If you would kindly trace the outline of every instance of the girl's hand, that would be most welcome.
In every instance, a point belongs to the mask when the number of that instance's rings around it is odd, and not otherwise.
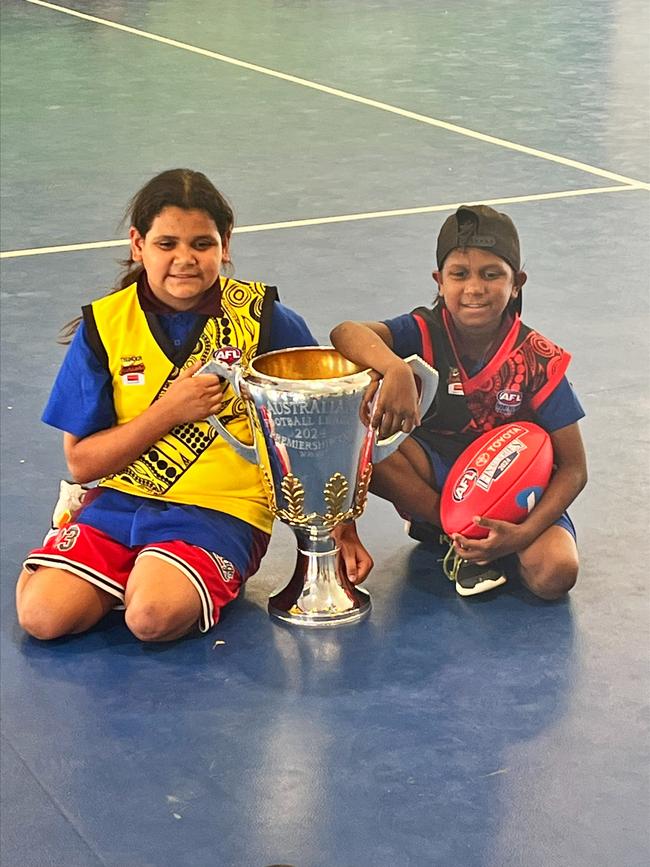
[[[402,359],[398,359],[386,369],[383,377],[372,415],[371,423],[378,431],[381,440],[399,431],[410,433],[415,427],[419,426],[421,421],[418,400],[418,391],[414,375],[410,367]]]
[[[64,451],[72,479],[83,484],[120,471],[137,459],[152,445],[177,425],[203,420],[208,416],[218,412],[222,406],[224,386],[217,375],[211,374],[196,374],[201,365],[197,363],[181,373],[165,394],[151,404],[144,412],[123,424],[110,427],[85,437],[78,437],[68,433],[64,433]]]
[[[474,522],[479,526],[489,528],[488,536],[482,539],[470,539],[459,534],[453,534],[452,537],[456,551],[463,559],[481,564],[490,562],[498,558],[521,551],[531,543],[523,524],[514,524],[509,522],[481,517],[475,517]]]
[[[358,536],[355,523],[341,524],[333,529],[332,536],[340,548],[339,556],[339,566],[353,585],[359,584],[364,581],[374,566],[372,558],[361,542]]]
[[[216,374],[196,374],[202,365],[199,362],[183,371],[160,399],[160,403],[165,402],[165,406],[171,417],[172,426],[180,424],[204,420],[210,415],[218,413],[223,402],[224,384]]]

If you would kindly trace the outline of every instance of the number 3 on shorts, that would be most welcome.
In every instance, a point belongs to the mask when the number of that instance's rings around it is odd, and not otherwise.
[[[80,531],[77,525],[60,528],[54,547],[61,551],[68,551],[73,548],[79,536]]]

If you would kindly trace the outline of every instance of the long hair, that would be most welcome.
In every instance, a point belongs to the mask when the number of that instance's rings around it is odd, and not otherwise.
[[[165,171],[152,178],[133,196],[128,205],[122,222],[134,226],[142,237],[148,233],[155,219],[165,207],[177,207],[187,210],[203,210],[214,220],[222,239],[226,238],[232,231],[234,224],[234,214],[232,208],[227,200],[202,172],[179,168]],[[118,277],[116,286],[108,294],[120,291],[135,282],[143,270],[142,263],[134,261],[130,253]],[[59,333],[58,343],[69,344],[81,321],[81,317],[77,317],[64,325]]]

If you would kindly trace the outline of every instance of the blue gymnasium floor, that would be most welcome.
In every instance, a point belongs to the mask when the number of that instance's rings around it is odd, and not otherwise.
[[[648,666],[648,228],[648,10],[643,0],[522,4],[513,0],[443,3],[433,0],[151,2],[43,3],[3,0],[2,441],[2,866],[14,867],[263,867],[278,863],[302,867],[641,867],[649,859]],[[520,229],[529,279],[524,294],[525,318],[574,353],[571,375],[588,413],[582,427],[590,462],[591,483],[573,507],[583,560],[579,583],[567,601],[545,605],[511,583],[493,595],[463,601],[442,576],[430,553],[408,539],[391,508],[373,499],[360,523],[377,565],[367,583],[375,604],[370,618],[356,627],[310,633],[272,623],[265,612],[268,593],[292,571],[294,540],[280,525],[263,568],[211,634],[164,646],[139,644],[116,613],[87,635],[47,644],[26,638],[17,627],[12,589],[24,554],[44,533],[64,467],[59,435],[38,420],[63,351],[55,342],[58,327],[111,284],[125,248],[96,245],[126,235],[116,224],[130,195],[157,170],[184,165],[203,170],[232,198],[241,230],[233,243],[237,275],[279,284],[282,300],[306,315],[321,341],[340,318],[388,318],[430,298],[433,243],[441,222],[460,202],[489,200],[510,213]]]

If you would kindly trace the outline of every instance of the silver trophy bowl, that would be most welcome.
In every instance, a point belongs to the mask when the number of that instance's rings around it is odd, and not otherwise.
[[[313,627],[330,627],[359,621],[371,611],[370,595],[349,582],[331,532],[338,524],[359,518],[365,507],[373,465],[395,451],[407,434],[400,432],[383,441],[377,441],[374,429],[363,426],[359,416],[364,395],[372,379],[370,372],[349,361],[331,347],[306,347],[270,352],[254,358],[246,369],[211,360],[200,372],[214,373],[226,379],[246,404],[253,435],[252,445],[242,443],[213,415],[207,419],[242,458],[259,465],[270,509],[276,517],[292,529],[297,539],[297,563],[289,583],[269,598],[269,613],[287,623]],[[420,403],[424,412],[434,398],[438,379],[437,372],[416,355],[407,360],[420,382]]]

